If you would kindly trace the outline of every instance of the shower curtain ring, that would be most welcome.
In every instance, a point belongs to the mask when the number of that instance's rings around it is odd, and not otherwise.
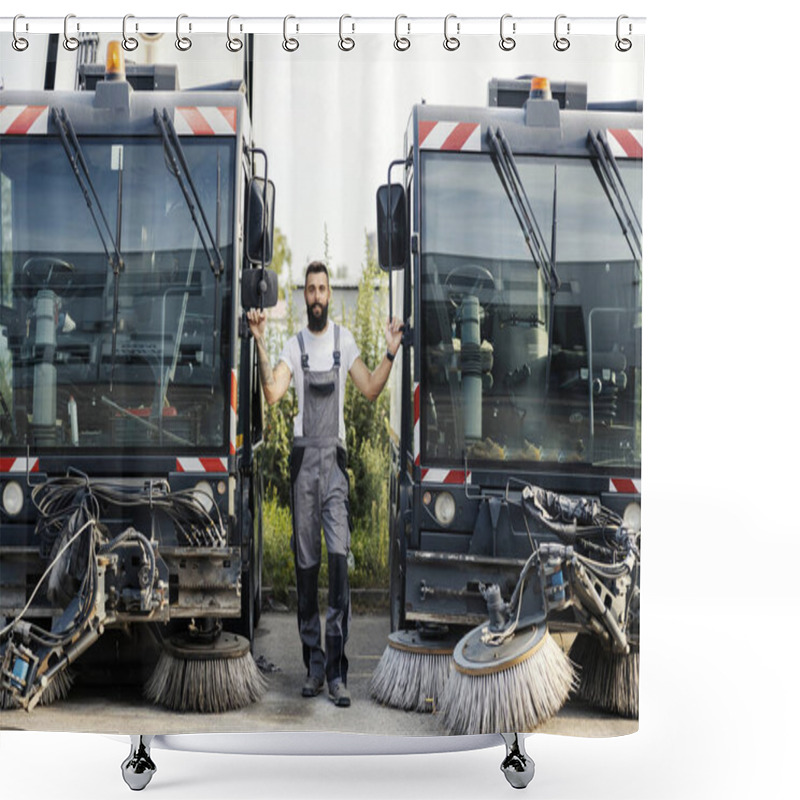
[[[70,36],[68,32],[68,21],[75,18],[75,14],[67,14],[64,19],[64,34],[63,47],[69,51],[74,51],[79,47],[80,43],[79,39],[73,36]]]
[[[512,18],[512,14],[504,14],[500,20],[500,40],[499,45],[502,50],[507,51],[513,50],[516,46],[516,42],[514,38],[505,35],[504,30],[505,21]],[[512,21],[512,33],[516,33],[516,24]]]
[[[288,26],[289,20],[293,20],[296,18],[291,15],[284,16],[283,27],[283,39],[282,46],[285,51],[289,52],[293,52],[298,49],[300,44],[298,39],[293,37],[288,37]],[[298,29],[296,25],[296,32]]]
[[[355,46],[355,41],[350,37],[343,37],[343,24],[345,19],[351,19],[350,15],[345,14],[340,17],[339,22],[339,40],[338,45],[341,50],[346,51],[352,50]],[[352,23],[352,31],[355,32],[355,25]]]
[[[239,19],[239,17],[235,15],[228,16],[227,25],[227,37],[226,48],[231,52],[237,52],[241,50],[243,46],[243,43],[241,39],[237,37],[232,37],[231,32],[231,22],[235,19]]]
[[[406,37],[400,37],[399,32],[399,21],[402,19],[407,19],[406,15],[398,15],[395,19],[394,29],[395,35],[394,47],[399,51],[404,51],[409,49],[411,45],[410,39]],[[410,34],[410,26],[407,22],[407,29]]]
[[[621,52],[626,52],[630,50],[632,46],[632,43],[630,39],[621,37],[620,33],[621,27],[621,20],[628,19],[627,15],[619,15],[616,21],[616,37],[615,48]],[[628,23],[628,34],[632,34],[632,27],[630,23]]]
[[[122,28],[122,46],[125,50],[130,52],[136,50],[139,45],[139,41],[134,37],[127,34],[127,28],[128,20],[133,19],[135,15],[128,14],[123,17]]]
[[[444,38],[443,47],[449,51],[456,51],[460,46],[460,40],[455,36],[449,36],[449,23],[451,19],[456,19],[456,14],[449,14],[445,17],[444,24]],[[456,21],[456,33],[460,33],[460,23]]]
[[[16,51],[21,52],[27,49],[29,45],[29,41],[26,38],[18,36],[17,31],[17,22],[21,19],[25,19],[24,15],[19,14],[13,17],[12,31],[13,39],[12,46]],[[26,31],[27,29],[27,22],[26,24]]]
[[[189,15],[185,14],[179,14],[176,19],[176,40],[175,45],[177,49],[184,52],[191,48],[192,44],[191,39],[181,34],[180,29],[180,24],[182,19],[186,19]],[[191,31],[191,23],[189,23],[189,31]]]
[[[560,52],[566,51],[570,46],[570,41],[564,36],[559,36],[559,20],[568,18],[564,14],[560,14],[555,17],[554,26],[554,33],[555,39],[553,47]],[[566,28],[566,33],[570,34],[570,23],[567,21]]]

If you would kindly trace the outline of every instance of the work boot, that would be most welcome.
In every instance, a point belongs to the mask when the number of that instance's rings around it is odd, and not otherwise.
[[[343,681],[337,680],[331,685],[329,685],[329,697],[337,707],[349,707],[351,704],[351,697]]]
[[[317,696],[321,692],[324,685],[324,680],[321,678],[313,675],[309,675],[306,680],[302,688],[302,696],[308,698]]]

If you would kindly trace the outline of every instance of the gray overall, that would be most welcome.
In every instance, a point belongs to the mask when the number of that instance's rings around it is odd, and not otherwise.
[[[339,325],[334,325],[333,367],[326,371],[310,371],[303,341],[303,331],[297,334],[300,348],[304,391],[303,436],[295,438],[291,455],[292,503],[293,534],[292,539],[298,594],[298,626],[307,674],[327,679],[329,686],[340,678],[346,685],[348,662],[345,652],[350,620],[350,605],[347,557],[350,545],[349,484],[346,469],[346,450],[339,438],[339,412],[340,372]],[[328,605],[325,629],[325,650],[322,649],[318,599],[318,580],[321,558],[320,528],[324,532],[328,555],[329,576]]]

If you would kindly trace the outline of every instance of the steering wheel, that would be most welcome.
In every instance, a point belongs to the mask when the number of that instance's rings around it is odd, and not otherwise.
[[[456,267],[449,272],[444,281],[449,301],[454,308],[460,308],[464,297],[471,295],[477,297],[481,307],[486,308],[494,301],[497,289],[494,277],[487,267],[476,264],[463,264]]]
[[[62,296],[68,293],[72,286],[75,274],[75,269],[74,265],[62,259],[49,256],[35,256],[26,260],[22,268],[22,274],[25,279],[23,288],[28,296],[33,296],[44,288],[50,289]]]

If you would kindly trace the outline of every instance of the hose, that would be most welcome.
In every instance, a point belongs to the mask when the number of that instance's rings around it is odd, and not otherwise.
[[[56,569],[64,569],[59,582],[47,590],[65,595],[64,599],[81,598],[76,614],[63,629],[55,632],[30,624],[26,632],[27,637],[43,647],[55,648],[64,646],[89,622],[97,601],[96,557],[98,553],[109,553],[127,542],[136,542],[142,550],[149,570],[148,578],[142,582],[147,600],[152,597],[157,577],[156,556],[152,541],[131,527],[108,542],[104,542],[101,524],[102,506],[106,504],[124,508],[142,506],[150,508],[152,513],[162,513],[168,517],[184,540],[195,546],[222,547],[227,543],[219,507],[213,502],[213,514],[205,509],[191,490],[171,492],[167,483],[132,490],[91,482],[85,474],[70,469],[66,476],[47,480],[32,489],[32,501],[38,514],[35,531],[40,538],[40,553],[49,563],[21,612],[0,631],[1,640],[23,619],[46,580],[50,579]],[[74,547],[87,532],[84,563],[74,563]],[[65,586],[64,582],[70,578],[78,583],[77,588]]]

